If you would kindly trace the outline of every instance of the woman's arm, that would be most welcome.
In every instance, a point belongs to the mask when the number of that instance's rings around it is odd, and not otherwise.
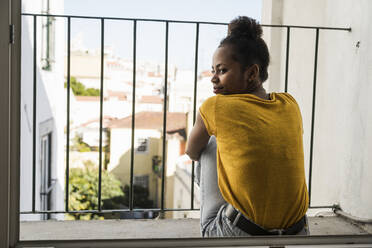
[[[199,112],[198,111],[195,123],[191,132],[188,140],[186,149],[186,153],[192,160],[197,161],[199,160],[202,151],[208,143],[210,137],[207,131],[202,118]]]

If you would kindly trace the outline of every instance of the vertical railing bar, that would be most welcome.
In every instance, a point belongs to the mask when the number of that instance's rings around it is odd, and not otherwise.
[[[197,92],[197,85],[198,65],[198,60],[199,40],[199,23],[196,23],[196,31],[195,50],[195,59],[194,78],[194,92],[193,111],[193,125],[195,122],[196,116],[196,112]],[[193,211],[194,207],[194,187],[195,167],[195,163],[196,162],[192,161],[192,166],[191,185],[191,208]]]
[[[317,28],[316,31],[315,55],[314,60],[314,68],[313,83],[313,87],[312,108],[312,113],[311,130],[310,151],[309,172],[309,206],[311,206],[311,199],[312,179],[312,173],[313,157],[313,153],[314,133],[315,113],[316,90],[317,76],[318,49],[319,37],[319,28]]]
[[[290,41],[290,27],[287,27],[287,31],[286,48],[286,60],[285,77],[285,92],[288,92],[288,75],[289,57]]]
[[[103,124],[103,91],[104,71],[104,18],[101,18],[101,50],[100,61],[101,65],[100,72],[100,118],[99,139],[99,165],[98,194],[98,209],[100,212],[102,208],[101,204],[102,184],[102,144]]]
[[[69,162],[70,140],[70,67],[71,67],[70,63],[71,57],[70,59],[71,51],[71,17],[68,17],[67,20],[67,87],[66,85],[67,91],[67,110],[66,131],[66,181],[65,186],[66,190],[65,191],[65,211],[68,212],[69,210]]]
[[[35,208],[36,188],[36,124],[37,112],[36,114],[37,108],[36,109],[37,99],[37,47],[37,18],[35,15],[33,19],[34,23],[33,42],[34,47],[33,54],[33,150],[32,165],[33,169],[32,174],[32,212],[35,212]]]
[[[166,152],[166,136],[167,116],[167,99],[168,91],[167,93],[168,75],[168,37],[169,27],[169,23],[167,20],[166,24],[165,37],[165,67],[164,90],[164,94],[163,125],[163,134],[162,155],[162,174],[161,195],[161,208],[162,212],[164,209],[165,197],[164,199],[165,187],[165,180]]]
[[[197,80],[198,64],[198,60],[199,42],[199,23],[197,23],[196,26],[196,33],[195,58],[194,76],[194,93],[193,110],[193,124],[195,123],[196,117],[196,111],[197,93]]]
[[[135,19],[133,22],[133,79],[132,100],[132,119],[131,128],[132,126],[131,133],[131,151],[130,172],[130,180],[129,201],[129,209],[133,211],[134,203],[134,190],[133,186],[134,168],[134,146],[135,124],[135,109],[136,87],[136,46],[137,26],[137,22]]]

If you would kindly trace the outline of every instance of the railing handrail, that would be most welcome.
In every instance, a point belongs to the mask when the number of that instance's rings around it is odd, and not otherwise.
[[[23,13],[20,15],[28,16],[32,16],[53,17],[70,18],[93,19],[118,20],[133,21],[156,22],[180,23],[198,24],[217,25],[228,25],[228,23],[218,22],[196,21],[179,20],[163,19],[140,18],[135,18],[113,17],[107,16],[101,17],[95,16],[73,15],[51,14],[43,14],[27,13]],[[315,29],[335,30],[352,31],[351,27],[345,28],[336,27],[320,26],[308,26],[298,25],[276,24],[261,24],[261,26],[265,27],[292,28]]]

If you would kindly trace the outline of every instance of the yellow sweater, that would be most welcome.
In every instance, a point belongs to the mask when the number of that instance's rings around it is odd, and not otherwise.
[[[251,94],[217,95],[206,100],[199,109],[209,135],[215,135],[217,140],[217,153],[218,185],[225,200],[230,203],[252,221],[268,229],[289,227],[302,218],[306,213],[309,202],[304,170],[303,142],[302,138],[303,134],[301,113],[297,104],[293,97],[287,93],[271,93],[271,100],[263,100]]]

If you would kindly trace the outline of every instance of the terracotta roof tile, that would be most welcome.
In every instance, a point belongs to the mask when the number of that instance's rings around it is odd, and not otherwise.
[[[119,91],[113,91],[109,90],[107,91],[108,97],[116,97],[120,100],[122,101],[126,101],[127,99],[127,94],[125,92]]]
[[[98,96],[75,96],[76,101],[91,101],[89,102],[94,101],[92,102],[96,101],[100,101],[100,97]]]
[[[161,130],[163,126],[163,112],[140,112],[135,115],[135,129],[152,129]],[[167,112],[167,132],[174,132],[178,130],[186,129],[186,113],[174,112]],[[132,124],[132,115],[124,118],[111,121],[108,125],[109,128],[131,128]]]
[[[201,72],[201,76],[204,77],[212,77],[213,75],[210,70],[206,70],[206,71]]]
[[[163,104],[163,98],[159,96],[151,95],[145,95],[141,97],[140,102],[141,103],[148,103],[159,104]]]
[[[116,120],[118,119],[110,116],[103,116],[102,120],[103,128],[106,128],[109,123],[111,123],[111,121]],[[85,127],[89,126],[89,125],[94,123],[98,123],[100,122],[100,118],[96,118],[94,119],[88,120],[87,122],[80,124],[80,126],[74,128]]]

